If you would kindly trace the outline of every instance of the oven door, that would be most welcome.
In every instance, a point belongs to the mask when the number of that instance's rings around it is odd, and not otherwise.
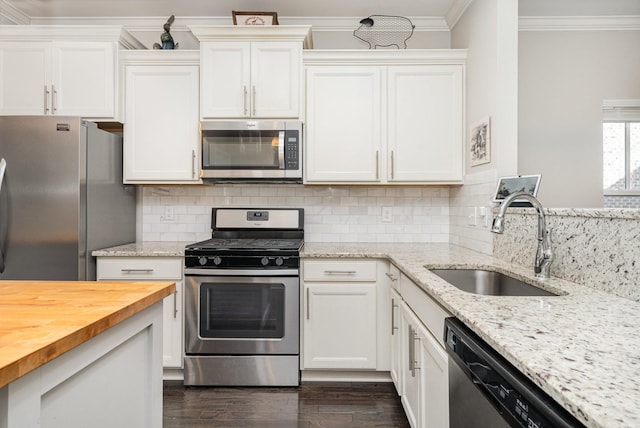
[[[185,274],[185,339],[186,355],[293,355],[299,353],[299,276],[297,270],[265,271],[267,270],[223,272],[205,269],[186,269]]]

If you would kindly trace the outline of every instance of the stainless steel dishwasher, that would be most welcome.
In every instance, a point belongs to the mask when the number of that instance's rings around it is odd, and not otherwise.
[[[582,423],[570,414],[517,369],[503,358],[485,342],[456,318],[446,318],[445,323],[445,344],[449,359],[449,406],[450,428],[490,428],[513,427],[541,428],[554,427],[585,427]]]

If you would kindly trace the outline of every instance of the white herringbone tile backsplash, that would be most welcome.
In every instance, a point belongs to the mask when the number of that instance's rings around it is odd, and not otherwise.
[[[352,187],[308,186],[297,184],[222,184],[213,186],[185,186],[143,187],[141,193],[142,241],[182,241],[193,242],[210,238],[211,207],[240,207],[257,208],[288,207],[305,209],[305,240],[309,242],[449,242],[449,187],[382,187],[356,186]],[[382,222],[382,207],[392,207],[392,222]]]

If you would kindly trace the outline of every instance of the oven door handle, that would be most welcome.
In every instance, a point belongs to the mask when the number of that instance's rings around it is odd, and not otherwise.
[[[267,269],[217,269],[195,268],[185,268],[184,272],[186,276],[190,275],[195,276],[257,276],[265,277],[270,276],[299,276],[299,269],[277,269],[273,270]]]

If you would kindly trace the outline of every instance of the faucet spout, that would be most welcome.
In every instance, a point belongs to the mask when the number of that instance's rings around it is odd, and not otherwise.
[[[551,229],[546,227],[546,219],[542,205],[533,195],[525,192],[516,192],[505,198],[500,207],[496,216],[494,217],[491,229],[492,233],[502,234],[504,230],[504,219],[507,209],[516,199],[529,201],[537,211],[538,217],[537,239],[538,243],[534,260],[534,272],[537,278],[548,279],[550,276],[550,267],[554,257],[551,241]]]

